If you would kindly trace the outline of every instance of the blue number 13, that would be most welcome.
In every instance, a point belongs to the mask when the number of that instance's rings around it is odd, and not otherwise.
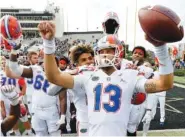
[[[122,91],[119,86],[111,84],[107,85],[109,86],[103,87],[103,85],[102,84],[98,84],[94,89],[95,97],[95,103],[94,110],[96,111],[100,111],[101,107],[102,106],[105,110],[107,112],[115,112],[120,109],[121,102],[120,97],[121,99],[121,93]],[[109,95],[109,103],[105,103],[101,102],[101,99],[102,91],[104,91],[104,93],[108,93]]]

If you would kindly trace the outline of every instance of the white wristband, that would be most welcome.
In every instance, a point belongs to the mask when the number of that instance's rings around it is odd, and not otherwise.
[[[155,54],[159,61],[159,74],[164,75],[168,74],[173,73],[173,68],[172,61],[169,55],[168,48],[165,44],[164,46],[156,47],[155,48]]]
[[[21,76],[23,73],[24,67],[18,64],[18,62],[9,61],[9,67],[13,73],[14,72],[17,76]]]
[[[55,47],[56,49],[55,43],[55,39],[49,40],[43,39],[44,53],[47,54],[54,54],[55,52]]]
[[[19,101],[18,97],[17,99],[11,100],[11,104],[12,106],[16,106],[19,102]]]

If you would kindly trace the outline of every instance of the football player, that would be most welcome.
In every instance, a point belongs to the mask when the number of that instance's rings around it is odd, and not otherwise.
[[[22,99],[25,94],[26,90],[27,87],[25,82],[23,78],[15,79],[16,78],[7,77],[7,71],[9,71],[8,66],[7,68],[8,63],[8,59],[6,59],[6,63],[5,66],[4,71],[1,71],[1,74],[2,86],[7,85],[14,85],[15,87],[16,93],[17,91]],[[23,126],[24,125],[26,130],[25,131],[28,135],[32,135],[31,125],[30,124],[28,120],[27,114],[27,110],[26,108],[26,113],[24,114],[20,113],[23,115],[20,117],[20,121],[23,122]],[[16,136],[17,135],[21,135],[17,125],[18,125],[18,123],[14,126],[13,130]],[[8,98],[6,98],[6,97],[2,95],[3,98],[2,98],[4,102],[8,105],[10,105]],[[10,106],[5,106],[8,108],[6,112],[7,112],[8,115],[9,109],[8,111],[9,107]],[[21,112],[22,110],[22,106],[20,110]],[[23,104],[23,100],[21,100],[22,102]],[[21,91],[20,89],[21,87]]]
[[[165,91],[158,93],[148,94],[147,100],[146,103],[147,104],[146,107],[146,112],[142,120],[143,124],[143,136],[147,136],[147,135],[150,125],[151,120],[153,119],[156,113],[157,105],[159,101],[160,105],[160,125],[162,126],[164,125],[165,117],[165,103],[166,91]],[[157,69],[153,74],[154,75],[150,78],[156,79],[159,79],[159,73]],[[146,65],[151,67],[151,66],[145,63],[143,64]],[[158,67],[158,62],[157,65]]]
[[[53,136],[60,135],[59,127],[58,122],[60,119],[59,120],[58,101],[58,96],[54,97],[48,96],[46,93],[48,88],[50,84],[45,77],[45,75],[42,67],[37,65],[32,65],[29,67],[20,65],[19,67],[24,68],[21,70],[16,67],[14,62],[15,60],[17,64],[17,53],[13,52],[14,50],[17,51],[20,49],[21,45],[21,41],[19,41],[19,36],[23,35],[22,34],[21,28],[19,23],[16,18],[11,16],[6,16],[8,17],[3,17],[1,21],[1,28],[3,36],[4,39],[10,44],[13,49],[13,51],[11,48],[11,56],[9,64],[9,68],[11,69],[12,73],[11,72],[11,77],[19,77],[30,78],[30,84],[32,84],[34,91],[32,97],[32,103],[33,101],[32,108],[32,114],[33,112],[32,119],[32,125],[35,131],[38,136],[48,135],[48,133]],[[19,71],[23,71],[25,72],[21,76],[19,72]],[[64,118],[62,117],[62,119],[66,119]]]
[[[26,72],[21,75],[21,77],[31,78],[30,79],[29,83],[33,85],[34,90],[32,94],[32,118],[31,120],[33,128],[35,131],[36,135],[42,135],[40,136],[48,135],[48,133],[52,136],[59,136],[60,134],[59,125],[60,127],[61,121],[59,117],[59,112],[60,114],[58,107],[59,96],[51,97],[46,94],[50,85],[50,84],[45,77],[44,71],[42,66],[35,65],[31,65],[30,67],[25,66],[24,68],[24,72]],[[11,64],[11,59],[10,62],[9,66],[12,72],[19,76],[16,69],[16,71],[12,69],[15,68],[14,64],[15,63]],[[62,123],[66,122],[65,121],[65,118],[63,114],[61,114]],[[14,60],[17,60],[17,57],[13,55],[15,55],[16,54],[11,54],[11,56],[13,56]],[[62,108],[66,108],[64,107],[66,106],[62,107]],[[62,93],[65,94],[65,93],[66,92]],[[64,109],[60,110],[62,111]]]
[[[138,76],[138,71],[134,70],[116,70],[115,63],[119,57],[119,52],[117,44],[114,35],[108,35],[99,40],[97,46],[94,50],[95,54],[95,63],[98,68],[92,75],[83,75],[72,76],[67,73],[59,71],[55,62],[54,54],[55,50],[55,44],[54,40],[55,32],[55,24],[47,21],[45,22],[41,22],[38,27],[40,32],[43,39],[44,50],[45,56],[44,55],[45,67],[46,75],[49,81],[65,88],[75,89],[78,88],[84,88],[86,92],[88,103],[89,132],[90,136],[113,136],[119,135],[125,136],[127,132],[127,126],[129,117],[131,101],[132,95],[136,92],[141,91],[149,93],[154,92],[159,92],[165,89],[169,89],[173,87],[173,67],[170,61],[167,48],[162,42],[158,42],[154,40],[147,36],[146,35],[146,39],[154,45],[156,50],[156,55],[161,63],[166,65],[160,66],[160,80],[148,80],[141,76]],[[23,73],[23,71],[19,71],[19,75]]]
[[[69,92],[73,94],[73,101],[75,106],[77,110],[76,116],[77,118],[77,132],[78,136],[88,136],[88,113],[86,95],[84,90],[80,88],[77,89],[72,89],[74,90],[68,89]],[[73,72],[68,70],[68,73],[75,75],[79,73],[87,73],[90,68],[94,71],[94,67],[92,65],[88,70],[88,66],[93,64],[94,66],[94,57],[93,59],[94,53],[91,47],[87,45],[78,45],[80,46],[76,46],[71,53],[71,61],[76,64],[78,70],[79,69],[81,70],[79,71],[73,70]],[[51,95],[56,95],[59,90],[49,90],[48,94]],[[58,88],[55,86],[51,87],[54,88]],[[52,92],[55,91],[56,93]],[[84,66],[85,65],[87,66]],[[87,72],[84,72],[85,71]]]
[[[143,104],[138,104],[136,105],[132,104],[131,106],[131,110],[129,119],[127,135],[130,136],[136,136],[137,132],[137,127],[138,129],[139,123],[140,123],[145,112],[145,103],[141,103]],[[143,66],[145,59],[147,55],[145,48],[141,46],[138,46],[134,47],[134,48],[132,52],[132,63],[138,68],[136,69],[140,69],[140,73],[144,73],[142,74],[145,75],[146,78],[148,78],[152,75],[153,71],[151,68],[147,68],[144,66]],[[124,64],[122,64],[123,69],[124,68]]]
[[[34,91],[33,85],[32,84],[31,79],[26,78],[27,87],[26,94],[26,101],[28,106],[29,112],[30,116],[32,112],[32,95]],[[36,52],[32,51],[28,52],[27,58],[28,56],[29,65],[37,65],[38,63],[38,54]]]
[[[1,134],[5,136],[6,136],[7,132],[10,131],[17,122],[19,120],[20,114],[20,103],[19,96],[18,92],[14,91],[15,87],[14,85],[3,85],[5,86],[1,86],[1,93],[10,100],[10,105],[11,103],[10,109],[10,113],[5,119],[1,121]]]

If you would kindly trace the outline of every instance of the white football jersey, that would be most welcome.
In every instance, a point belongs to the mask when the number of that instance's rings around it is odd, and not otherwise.
[[[104,132],[100,131],[101,130],[106,129],[104,128],[99,128],[95,126],[98,125],[96,126],[105,125],[110,125],[114,123],[121,123],[121,127],[119,126],[115,127],[118,128],[120,133],[115,133],[118,132],[113,130],[116,129],[111,127],[113,126],[107,126],[106,130],[108,131],[110,136],[113,135],[126,135],[127,126],[129,117],[131,101],[132,96],[134,92],[141,91],[145,92],[144,83],[145,85],[146,79],[142,76],[138,76],[138,71],[134,70],[120,70],[116,71],[112,74],[110,76],[105,73],[104,73],[101,69],[94,72],[88,76],[82,74],[74,77],[74,88],[72,89],[81,89],[85,91],[87,96],[88,104],[88,116],[90,127],[90,135],[107,135],[105,130]],[[96,127],[96,130],[92,131],[92,126],[95,130]]]
[[[79,87],[81,88],[74,88],[72,89],[74,90],[68,89],[72,91],[73,95],[73,101],[77,111],[76,113],[77,121],[82,122],[86,122],[87,124],[88,120],[88,111],[87,102],[87,98],[86,93],[83,88]],[[81,75],[82,72],[84,76],[85,75],[88,76],[93,73],[93,71],[89,70],[91,71],[85,70],[85,68],[84,66],[84,70],[81,71],[79,75]]]
[[[2,94],[2,91],[0,95],[1,95],[1,96],[0,100],[4,102],[5,112],[6,110],[6,116],[8,116],[10,112],[10,107],[11,103],[9,99]]]
[[[30,79],[29,84],[32,84],[33,91],[32,98],[32,109],[37,108],[45,108],[50,107],[54,105],[56,106],[56,104],[58,101],[58,96],[51,96],[47,95],[47,89],[49,88],[50,84],[46,78],[45,73],[46,72],[44,72],[42,67],[37,65],[34,65],[29,67],[33,68],[32,69],[33,73],[33,77],[34,78]]]
[[[20,92],[20,88],[19,79],[11,78],[7,77],[4,71],[0,71],[0,76],[2,83],[1,81],[1,86],[6,85],[14,85],[16,87],[16,91],[19,93]]]
[[[33,82],[31,78],[26,78],[25,81],[27,86],[26,91],[27,101],[31,101],[32,95],[34,91],[33,84]]]

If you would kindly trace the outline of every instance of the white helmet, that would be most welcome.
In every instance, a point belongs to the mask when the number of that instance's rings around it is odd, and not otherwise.
[[[119,64],[121,60],[120,55],[120,46],[121,46],[120,42],[117,37],[116,35],[107,35],[105,36],[98,41],[97,45],[94,49],[95,57],[95,65],[100,68],[105,67],[113,66],[114,67],[118,64]],[[115,50],[115,54],[114,55],[110,54],[101,54],[100,51],[104,49],[110,49],[110,48]]]
[[[102,24],[104,32],[107,34],[117,34],[118,33],[119,25],[120,24],[119,19],[117,13],[113,12],[108,12],[106,15]]]

